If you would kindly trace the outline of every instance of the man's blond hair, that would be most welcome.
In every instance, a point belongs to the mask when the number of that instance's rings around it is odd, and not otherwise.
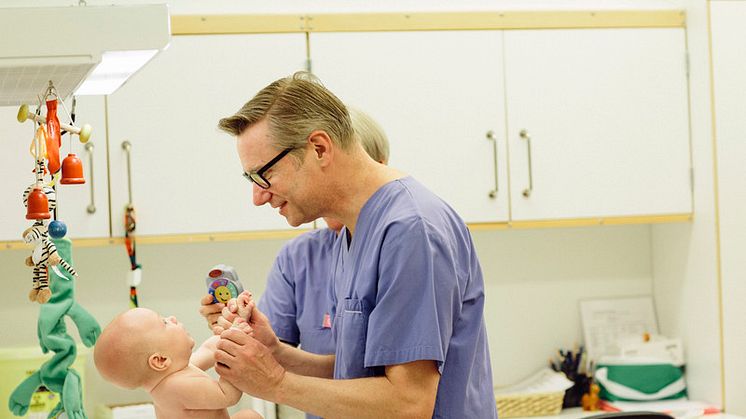
[[[308,136],[315,130],[323,130],[328,134],[333,142],[346,151],[353,142],[354,136],[350,116],[345,105],[332,93],[322,85],[318,78],[308,72],[298,72],[290,76],[277,80],[262,89],[233,115],[219,120],[218,128],[237,137],[248,128],[265,119],[268,121],[270,134],[278,149],[294,148],[299,149],[306,145]]]

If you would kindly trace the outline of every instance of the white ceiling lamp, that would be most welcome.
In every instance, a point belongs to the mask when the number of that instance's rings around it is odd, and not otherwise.
[[[113,93],[133,74],[169,44],[170,38],[170,21],[166,4],[154,5],[98,6],[0,8],[0,106],[17,105],[23,103],[35,103],[39,94],[45,90],[51,79],[61,99],[74,93],[78,95],[100,95]]]

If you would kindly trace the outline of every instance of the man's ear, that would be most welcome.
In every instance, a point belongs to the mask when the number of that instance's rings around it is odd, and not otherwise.
[[[170,366],[171,362],[170,357],[157,353],[153,353],[148,359],[148,366],[155,371],[160,372],[164,371]]]
[[[322,163],[328,163],[332,157],[334,148],[332,140],[326,131],[320,130],[315,130],[309,135],[308,142],[312,145],[316,159],[322,161]]]

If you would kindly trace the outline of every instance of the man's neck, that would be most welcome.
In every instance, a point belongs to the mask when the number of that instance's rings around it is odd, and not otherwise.
[[[404,173],[390,167],[381,165],[377,163],[371,163],[371,165],[359,170],[360,176],[353,182],[349,182],[348,185],[354,188],[350,197],[346,200],[344,210],[346,210],[344,222],[348,228],[350,235],[354,234],[359,216],[364,206],[373,195],[383,186],[397,179],[404,177]]]

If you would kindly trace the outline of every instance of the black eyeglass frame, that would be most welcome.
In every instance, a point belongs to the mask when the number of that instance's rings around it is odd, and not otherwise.
[[[243,171],[243,177],[252,182],[262,189],[268,189],[272,184],[262,175],[286,155],[295,149],[294,147],[290,147],[285,149],[258,170],[247,173]]]

